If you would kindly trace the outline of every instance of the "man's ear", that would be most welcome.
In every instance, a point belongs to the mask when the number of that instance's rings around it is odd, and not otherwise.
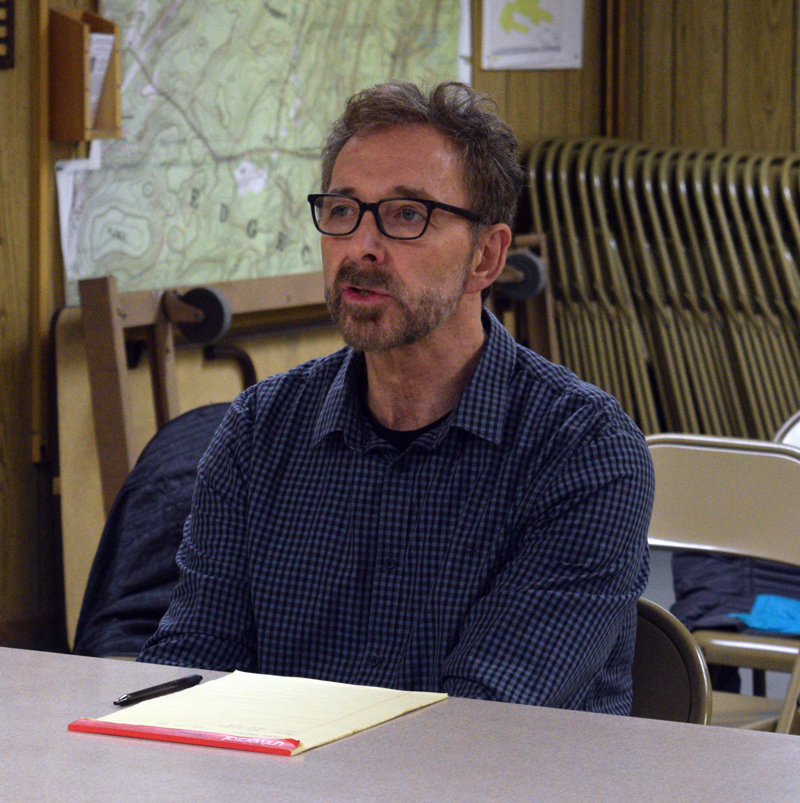
[[[472,261],[472,267],[464,287],[465,293],[479,293],[494,282],[500,274],[505,264],[506,255],[512,240],[512,234],[509,226],[503,223],[498,223],[484,229],[479,236],[478,243]]]

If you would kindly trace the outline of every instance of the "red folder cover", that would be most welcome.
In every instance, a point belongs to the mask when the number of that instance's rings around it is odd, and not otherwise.
[[[215,733],[136,725],[129,725],[86,718],[82,718],[68,724],[68,731],[96,733],[207,746],[291,756],[301,743],[297,740],[276,738],[244,737]]]

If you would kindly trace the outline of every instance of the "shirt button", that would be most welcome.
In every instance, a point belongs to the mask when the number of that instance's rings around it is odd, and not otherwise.
[[[383,660],[382,656],[376,652],[371,652],[368,656],[368,660],[369,664],[375,667],[379,666]]]
[[[397,568],[399,562],[394,558],[389,558],[384,561],[384,570],[391,571]]]

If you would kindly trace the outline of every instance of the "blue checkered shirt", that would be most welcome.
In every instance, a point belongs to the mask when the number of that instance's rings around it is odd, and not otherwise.
[[[611,397],[515,343],[495,318],[484,313],[488,337],[476,369],[452,414],[401,453],[373,432],[359,402],[364,357],[347,348],[265,380],[244,392],[233,404],[200,464],[192,508],[178,555],[181,578],[158,630],[145,646],[139,660],[223,670],[236,669],[414,690],[443,691],[453,695],[624,714],[630,709],[636,602],[648,578],[647,528],[653,493],[653,471],[642,435]]]

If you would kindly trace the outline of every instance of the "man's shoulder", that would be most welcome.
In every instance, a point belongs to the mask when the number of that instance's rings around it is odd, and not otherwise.
[[[597,488],[626,476],[632,484],[630,509],[639,504],[646,508],[651,502],[653,482],[652,463],[644,435],[613,395],[582,379],[565,367],[551,363],[539,355],[521,347],[517,349],[512,382],[512,402],[509,407],[511,419],[506,428],[506,445],[525,457],[524,470],[543,501],[549,494],[572,493],[579,489]]]
[[[312,427],[317,415],[330,395],[331,389],[336,382],[344,382],[345,370],[352,351],[345,347],[329,355],[309,360],[286,371],[269,376],[243,391],[232,403],[226,424],[240,438],[251,439],[257,431],[262,433],[303,429]]]
[[[350,348],[344,347],[329,355],[311,359],[286,371],[269,376],[247,390],[240,398],[257,407],[267,404],[271,404],[306,393],[318,391],[324,393],[336,379],[352,352]]]
[[[567,367],[551,362],[541,355],[516,342],[498,319],[486,312],[483,317],[489,336],[486,350],[466,396],[466,408],[459,423],[515,452],[521,450],[536,454],[542,454],[558,444],[570,443],[573,447],[604,434],[627,436],[637,442],[636,448],[640,448],[644,442],[640,431],[611,394],[583,380]]]
[[[638,440],[643,438],[638,427],[624,411],[616,398],[608,392],[582,379],[565,366],[553,363],[527,348],[517,345],[515,352],[515,365],[512,377],[512,390],[515,405],[528,412],[524,418],[546,429],[565,427],[571,430],[581,429],[585,437],[591,431],[598,436],[611,433],[626,433]]]
[[[539,354],[521,345],[516,344],[515,353],[515,364],[513,374],[513,384],[520,392],[535,396],[543,396],[552,401],[564,399],[576,404],[596,405],[600,407],[617,406],[616,400],[611,394],[577,376],[574,372],[565,366],[551,362]]]

